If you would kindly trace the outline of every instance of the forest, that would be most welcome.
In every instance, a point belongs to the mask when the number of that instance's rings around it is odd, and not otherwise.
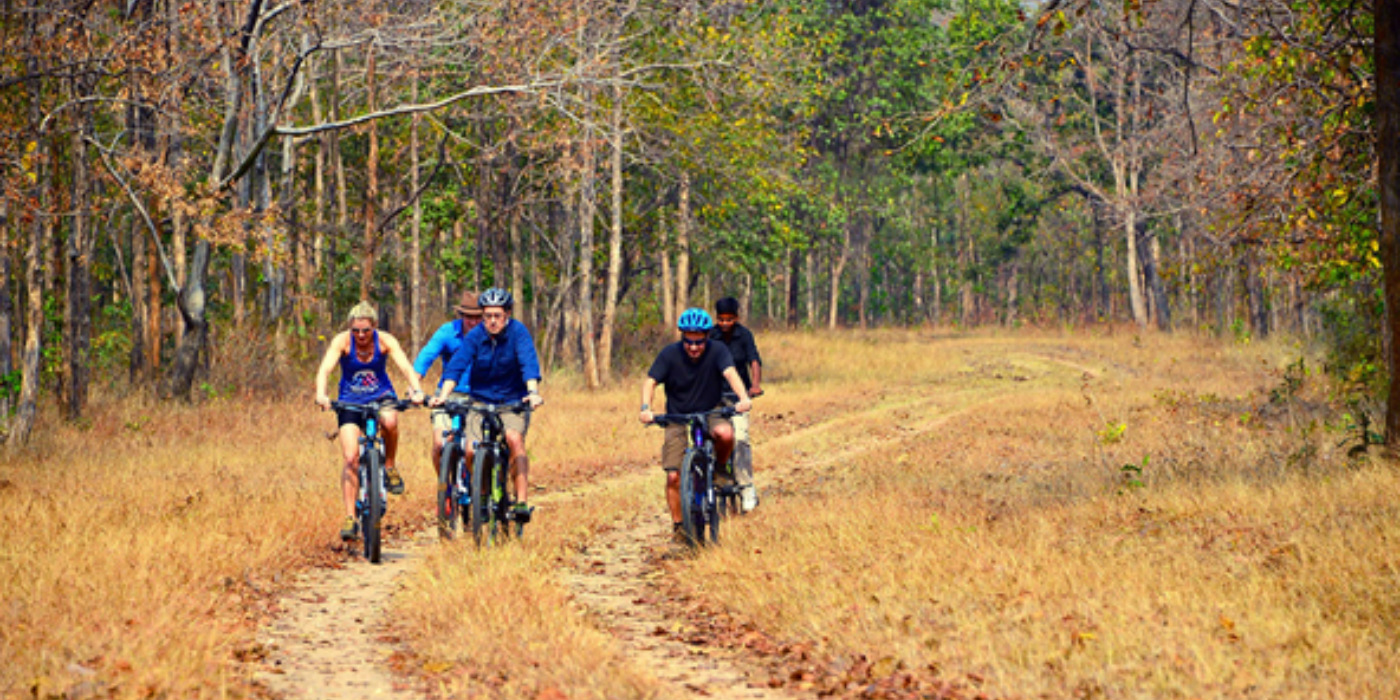
[[[413,353],[464,289],[509,288],[547,363],[595,387],[615,382],[630,338],[662,338],[679,310],[733,294],[755,327],[1066,327],[1132,323],[1144,333],[1205,332],[1244,342],[1285,333],[1326,349],[1326,369],[1354,407],[1381,421],[1393,361],[1383,275],[1395,246],[1398,167],[1376,144],[1395,143],[1394,44],[1386,4],[1332,0],[1050,0],[570,0],[353,0],[8,0],[0,10],[0,429],[12,445],[28,441],[42,406],[58,406],[54,419],[80,421],[96,384],[185,402],[232,389],[212,368],[242,356],[245,366],[296,366],[319,351],[353,302],[368,298]]]

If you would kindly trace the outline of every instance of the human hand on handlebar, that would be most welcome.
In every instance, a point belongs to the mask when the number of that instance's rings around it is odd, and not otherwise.
[[[323,410],[328,410],[331,406],[331,400],[326,394],[318,394],[313,402]]]
[[[539,408],[544,402],[542,397],[537,391],[532,391],[525,397],[524,401],[528,404],[531,409]]]
[[[750,411],[752,407],[752,400],[747,398],[740,401],[735,405],[735,410],[739,413],[746,413]]]

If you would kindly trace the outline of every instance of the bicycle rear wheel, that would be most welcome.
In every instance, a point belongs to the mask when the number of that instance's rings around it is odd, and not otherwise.
[[[471,516],[471,530],[477,546],[488,546],[493,545],[496,527],[496,504],[492,493],[497,461],[492,446],[483,445],[478,447],[475,455],[471,483],[471,502],[469,508]]]
[[[703,491],[701,500],[704,506],[705,518],[709,533],[709,540],[711,544],[719,544],[719,537],[720,523],[723,516],[723,507],[713,482],[713,472],[706,469],[705,480],[705,487]]]
[[[689,545],[693,547],[702,544],[704,535],[702,522],[703,510],[697,498],[697,480],[695,475],[697,468],[705,459],[693,450],[687,450],[680,469],[680,494],[682,518],[682,528]]]
[[[465,514],[461,513],[461,506],[458,499],[458,465],[462,456],[460,448],[454,439],[445,443],[441,454],[437,500],[438,529],[441,538],[450,540],[455,537],[459,517],[465,518]]]
[[[366,558],[372,563],[381,563],[381,521],[383,516],[384,500],[383,482],[384,474],[381,455],[376,447],[365,451],[366,466],[364,480],[365,503],[361,513],[362,522],[361,526]]]

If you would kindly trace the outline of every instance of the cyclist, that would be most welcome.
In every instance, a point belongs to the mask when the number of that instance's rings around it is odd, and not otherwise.
[[[389,493],[403,494],[404,484],[395,465],[398,438],[397,412],[391,408],[398,400],[387,372],[388,359],[392,358],[401,372],[409,378],[414,403],[421,403],[423,396],[419,380],[399,342],[392,335],[377,331],[377,314],[374,305],[362,300],[348,314],[348,329],[331,340],[316,376],[316,403],[324,409],[332,407],[327,392],[327,381],[330,373],[338,364],[340,368],[339,401],[346,403],[378,406],[385,449],[385,469]],[[360,486],[358,465],[359,440],[365,428],[359,415],[341,411],[338,416],[339,436],[343,459],[341,482],[347,516],[340,536],[345,540],[354,539],[358,533],[355,505]]]
[[[750,330],[738,323],[739,301],[733,297],[725,297],[716,302],[715,326],[710,332],[710,338],[724,343],[731,352],[736,369],[751,398],[763,394],[760,384],[762,360]],[[752,450],[749,433],[749,414],[737,414],[732,420],[735,440],[734,457],[732,461],[733,475],[741,490],[741,509],[746,513],[751,511],[758,505],[758,497],[753,480]],[[737,397],[725,393],[726,405],[733,405]]]
[[[725,384],[736,395],[736,411],[746,413],[752,404],[742,380],[735,368],[732,356],[725,344],[711,339],[709,333],[715,324],[708,313],[701,308],[690,308],[682,313],[677,323],[683,339],[662,349],[655,359],[641,387],[640,421],[648,425],[655,419],[651,404],[657,384],[666,387],[667,413],[699,413],[720,407]],[[671,424],[666,427],[662,455],[662,466],[666,474],[666,496],[672,518],[674,539],[684,541],[680,495],[680,469],[688,443],[685,425]],[[725,465],[734,445],[734,430],[729,420],[711,415],[708,424],[715,444],[716,466]]]
[[[442,360],[444,371],[453,356],[459,349],[465,336],[481,322],[482,312],[477,293],[469,291],[463,293],[460,304],[454,307],[457,318],[442,325],[433,335],[416,357],[413,369],[421,379],[438,359]],[[439,407],[430,412],[433,430],[432,465],[439,465],[444,444],[444,433],[451,429],[451,416]],[[459,384],[457,391],[464,394],[465,386]]]
[[[535,409],[544,402],[537,388],[541,375],[538,357],[532,336],[524,324],[512,318],[513,297],[506,289],[492,288],[481,293],[478,301],[483,310],[481,325],[469,332],[443,372],[443,381],[431,404],[437,407],[443,403],[459,384],[469,387],[467,394],[473,400],[493,404],[503,404],[523,400]],[[529,491],[529,459],[524,446],[529,426],[529,414],[506,412],[500,415],[510,453],[510,468],[515,490],[515,520],[528,523],[533,510],[527,503]],[[474,413],[467,422],[467,463],[471,464],[474,457],[474,444],[482,439],[482,416]]]

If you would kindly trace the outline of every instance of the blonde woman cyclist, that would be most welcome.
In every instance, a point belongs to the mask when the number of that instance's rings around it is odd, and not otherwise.
[[[398,400],[387,372],[388,360],[392,359],[400,371],[407,377],[412,388],[412,401],[420,404],[424,398],[419,380],[399,342],[392,335],[377,330],[377,312],[372,304],[363,300],[348,313],[348,329],[331,340],[316,376],[316,402],[323,410],[332,407],[327,391],[329,374],[339,365],[341,371],[338,400],[344,403],[379,406],[382,431],[385,447],[385,467],[390,493],[403,494],[404,485],[395,463],[398,440],[398,417],[392,407]],[[355,515],[355,503],[359,490],[359,441],[365,427],[354,413],[338,412],[339,439],[343,460],[341,479],[346,516],[341,532],[342,540],[352,540],[358,535],[358,524]]]

